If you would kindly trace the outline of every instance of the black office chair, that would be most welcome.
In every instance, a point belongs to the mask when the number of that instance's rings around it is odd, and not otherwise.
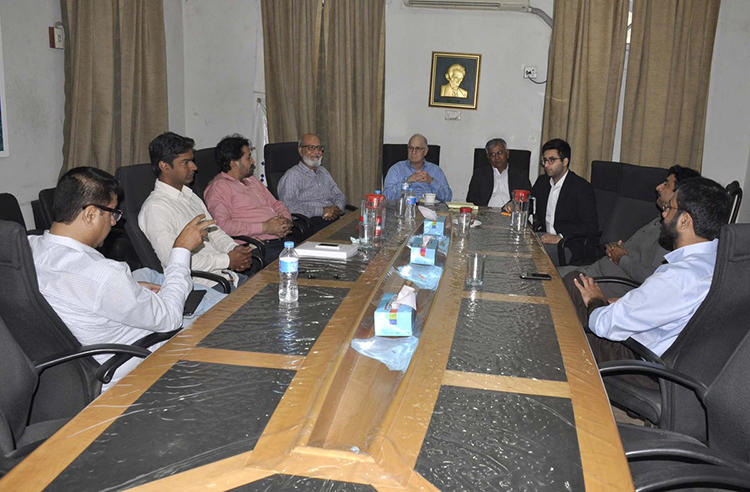
[[[194,151],[194,161],[198,170],[195,174],[194,181],[191,187],[192,191],[202,199],[206,188],[214,177],[221,172],[215,158],[215,146]]]
[[[636,490],[672,490],[677,487],[725,487],[735,490],[750,490],[750,387],[747,383],[747,376],[750,372],[750,335],[746,329],[746,335],[720,359],[712,376],[692,376],[656,363],[640,361],[618,361],[603,363],[600,371],[603,376],[626,373],[642,373],[668,380],[673,384],[692,392],[705,410],[701,416],[706,424],[707,436],[702,441],[690,435],[658,428],[648,428],[626,424],[619,424],[620,436],[630,465]],[[750,323],[747,319],[742,319],[746,325]]]
[[[26,224],[18,201],[14,195],[10,193],[0,193],[0,220],[4,220],[16,222],[26,229]],[[28,230],[27,234],[36,234],[40,231],[34,230]]]
[[[671,346],[659,357],[632,339],[626,341],[627,345],[644,359],[682,372],[708,385],[712,382],[735,349],[750,329],[750,300],[745,286],[750,285],[750,224],[724,225],[720,235],[715,268],[710,289],[706,297],[690,320]],[[616,377],[611,377],[604,381],[610,401],[615,405],[653,423],[664,429],[681,432],[702,440],[706,438],[705,421],[701,405],[692,392],[662,380],[657,391],[635,385]]]
[[[395,164],[408,158],[407,144],[383,144],[383,151],[382,174],[384,180],[389,169]],[[440,156],[440,145],[428,145],[428,151],[425,157],[425,160],[439,166]]]
[[[39,229],[44,230],[49,229],[53,221],[53,213],[54,193],[56,188],[48,188],[40,191],[38,195],[42,221],[38,226]]]
[[[98,344],[56,353],[36,363],[32,363],[13,337],[3,320],[0,316],[0,478],[22,459],[67,422],[68,417],[49,419],[31,423],[31,408],[36,405],[52,405],[69,397],[63,393],[45,395],[36,391],[42,371],[79,359],[106,353],[125,353],[131,356],[146,357],[150,353],[145,348],[114,344]],[[40,398],[53,398],[51,402],[39,402]],[[65,391],[60,386],[59,391]]]
[[[739,211],[742,199],[743,193],[738,181],[736,180],[729,183],[726,187],[726,191],[729,193],[732,205],[731,208],[729,223],[732,224],[736,223],[736,221]]]
[[[16,341],[30,360],[40,361],[62,352],[74,352],[81,349],[81,345],[39,291],[34,263],[25,230],[17,223],[0,220],[0,279],[0,313]],[[33,409],[31,422],[69,417],[76,413],[100,393],[102,384],[110,381],[115,369],[129,358],[116,356],[101,365],[90,357],[81,359],[49,369],[42,374]],[[144,348],[169,338],[177,331],[148,335],[134,344]],[[135,350],[144,357],[148,351]],[[125,350],[131,350],[129,345],[120,345]]]

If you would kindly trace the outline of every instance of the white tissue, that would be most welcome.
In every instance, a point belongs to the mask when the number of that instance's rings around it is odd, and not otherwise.
[[[405,305],[415,310],[416,310],[416,289],[410,286],[404,285],[397,295],[395,299],[391,303],[391,308],[396,309],[401,305]]]
[[[418,208],[421,213],[425,219],[430,220],[436,220],[437,216],[437,213],[433,210],[429,208],[422,206],[418,206]]]

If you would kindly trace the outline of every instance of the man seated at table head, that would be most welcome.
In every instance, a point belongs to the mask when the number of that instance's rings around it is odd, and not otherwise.
[[[277,187],[279,197],[291,213],[297,213],[307,216],[310,220],[312,233],[325,227],[340,216],[344,211],[346,203],[346,197],[337,185],[328,171],[321,165],[325,149],[320,140],[315,134],[308,133],[303,135],[298,142],[298,152],[300,156],[300,162],[286,171],[279,182]]]
[[[669,168],[667,178],[656,187],[658,214],[653,220],[643,226],[624,242],[620,240],[606,244],[606,255],[590,265],[581,267],[575,266],[564,266],[557,269],[562,277],[576,269],[590,277],[607,276],[614,276],[628,278],[637,282],[641,283],[657,269],[663,263],[664,255],[669,251],[660,243],[661,231],[661,212],[670,201],[679,183],[689,178],[698,177],[699,173],[691,169],[676,165]],[[601,286],[608,297],[616,297],[625,293],[629,288],[620,284],[612,284],[608,283]]]
[[[531,185],[527,173],[519,166],[514,167],[509,161],[509,152],[505,140],[501,138],[493,138],[486,143],[485,150],[488,158],[489,166],[482,166],[474,170],[469,186],[466,201],[479,206],[504,207],[512,200],[512,191],[518,189],[531,190]]]
[[[543,145],[542,150],[545,173],[539,176],[532,188],[531,193],[536,199],[536,214],[534,218],[534,229],[540,232],[540,239],[554,264],[559,264],[557,245],[563,237],[584,236],[594,237],[598,232],[598,221],[593,188],[590,183],[569,169],[571,154],[570,144],[561,139],[552,139]],[[584,243],[574,243],[571,249],[572,259],[584,256]]]
[[[187,186],[192,182],[197,169],[194,161],[193,140],[168,131],[156,137],[149,143],[149,151],[152,168],[157,178],[153,190],[143,204],[138,216],[138,224],[152,245],[162,265],[167,266],[172,245],[182,229],[196,216],[202,214],[208,219],[212,218],[201,199]],[[192,255],[192,269],[218,274],[230,280],[235,287],[240,285],[248,277],[240,273],[252,267],[252,247],[238,244],[220,228],[215,226],[210,228],[207,239]],[[209,286],[215,286],[215,282],[199,278],[195,280]]]
[[[105,258],[96,248],[100,246],[122,214],[117,208],[120,190],[116,179],[105,171],[89,167],[73,168],[63,175],[55,189],[53,211],[53,223],[43,236],[28,236],[35,265],[40,292],[82,345],[105,343],[130,344],[153,332],[168,332],[181,326],[185,301],[193,285],[190,276],[190,252],[200,246],[212,221],[199,222],[204,218],[201,214],[189,221],[172,242],[161,286],[138,281],[126,263]],[[118,369],[108,387],[135,367],[142,360],[134,357]],[[101,364],[112,355],[94,356]]]
[[[397,200],[400,196],[403,182],[408,183],[411,191],[421,198],[426,193],[435,193],[438,201],[447,202],[452,200],[452,191],[442,170],[436,164],[426,161],[425,157],[428,151],[428,143],[426,137],[420,134],[415,134],[409,139],[407,148],[408,159],[396,163],[389,169],[384,182],[384,194],[387,200]]]
[[[592,278],[580,273],[574,279],[575,289],[568,288],[575,303],[578,303],[579,315],[591,331],[588,338],[598,362],[622,358],[635,358],[634,354],[626,347],[618,342],[631,337],[660,357],[672,344],[706,297],[712,282],[720,229],[729,220],[730,198],[724,188],[714,181],[701,177],[695,177],[680,182],[677,189],[663,209],[661,231],[662,235],[674,243],[674,250],[665,255],[666,264],[661,265],[637,288],[632,290],[619,299],[607,299],[600,287]]]
[[[248,139],[238,134],[222,138],[215,148],[215,159],[222,172],[213,178],[204,191],[204,197],[207,207],[217,224],[223,231],[232,236],[248,236],[264,241],[266,252],[264,262],[268,264],[276,259],[283,248],[283,238],[291,232],[293,224],[290,213],[281,201],[276,199],[260,181],[254,176],[255,162],[251,154],[254,149]]]

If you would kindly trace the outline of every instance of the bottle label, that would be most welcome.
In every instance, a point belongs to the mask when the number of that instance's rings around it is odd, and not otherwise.
[[[279,259],[279,271],[283,273],[298,273],[298,264],[299,260],[295,257],[283,257]]]

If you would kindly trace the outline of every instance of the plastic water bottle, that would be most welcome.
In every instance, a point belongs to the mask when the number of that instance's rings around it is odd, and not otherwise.
[[[406,197],[406,210],[405,217],[407,221],[411,222],[415,220],[416,215],[417,197],[413,193],[409,192]]]
[[[401,193],[398,205],[398,216],[403,218],[406,216],[407,202],[406,204],[408,193],[409,195],[409,190],[410,186],[408,182],[404,181],[401,188]]]
[[[284,241],[284,248],[279,257],[279,301],[282,303],[295,303],[298,299],[298,289],[297,282],[299,259],[294,249],[294,241]]]

